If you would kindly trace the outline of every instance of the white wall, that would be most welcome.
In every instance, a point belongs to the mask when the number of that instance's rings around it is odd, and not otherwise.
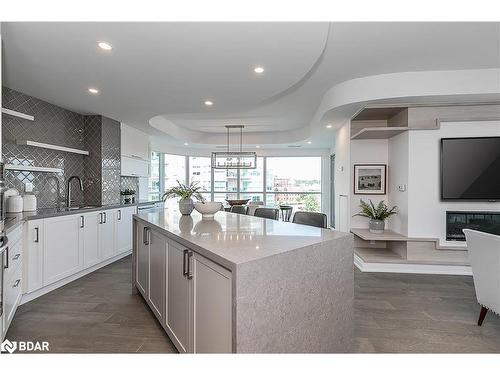
[[[409,165],[408,188],[408,236],[439,238],[443,245],[465,246],[465,242],[445,242],[445,215],[447,210],[469,210],[500,211],[500,202],[452,202],[440,200],[440,138],[463,137],[500,136],[500,121],[469,121],[465,122],[442,122],[439,130],[414,130],[409,132]]]
[[[351,217],[351,228],[368,228],[368,219],[366,218],[353,215],[359,212],[359,204],[361,199],[367,202],[370,200],[376,205],[382,200],[387,201],[388,195],[357,195],[353,194],[354,173],[354,164],[388,164],[388,139],[372,140],[351,140],[350,159],[350,181],[352,181],[351,188],[350,211]]]
[[[335,228],[339,230],[349,230],[350,216],[349,201],[351,184],[350,183],[350,121],[335,131],[335,139],[334,146],[331,152],[335,154],[335,173],[334,177],[335,189],[335,211]],[[346,200],[347,204],[345,208],[345,211],[341,209],[341,196],[347,196]]]
[[[388,221],[388,228],[396,232],[404,235],[408,235],[408,182],[409,160],[409,151],[408,147],[409,137],[409,132],[405,132],[393,137],[388,140],[388,156],[389,162],[387,188],[388,190],[388,201],[390,206],[396,205],[398,208],[398,214],[391,217]],[[398,191],[398,185],[406,185],[406,191]]]

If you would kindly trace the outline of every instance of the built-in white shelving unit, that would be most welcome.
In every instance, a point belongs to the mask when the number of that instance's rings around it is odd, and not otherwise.
[[[5,108],[3,108],[1,109],[2,113],[13,116],[25,119],[32,121],[34,121],[34,116],[26,114],[20,112]]]
[[[24,145],[43,148],[61,151],[79,154],[84,155],[89,155],[89,151],[72,148],[61,146],[49,144],[38,142],[27,140],[18,140],[15,142],[19,145]]]
[[[6,164],[5,167],[6,170],[27,171],[35,172],[54,173],[61,173],[64,171],[60,168],[41,167],[33,166],[27,166],[10,164]]]
[[[361,130],[355,134],[350,137],[354,140],[359,139],[387,139],[406,131],[410,129],[407,127],[369,127]]]

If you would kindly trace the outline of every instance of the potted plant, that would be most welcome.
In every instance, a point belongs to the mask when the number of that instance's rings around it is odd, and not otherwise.
[[[134,195],[136,194],[136,191],[132,189],[126,189],[120,192],[120,193],[123,197],[124,195],[124,203],[133,203],[134,199]]]
[[[193,197],[200,201],[200,202],[204,202],[204,198],[202,196],[200,191],[201,187],[197,186],[196,182],[191,182],[189,186],[181,183],[177,180],[178,185],[168,190],[164,193],[162,197],[163,201],[169,198],[180,197],[179,204],[179,210],[182,215],[190,215],[194,208],[194,204],[192,198]]]
[[[370,219],[369,224],[369,232],[376,234],[383,234],[385,226],[385,220],[389,217],[397,213],[397,207],[395,206],[390,209],[388,207],[383,200],[375,207],[371,199],[369,204],[361,199],[360,204],[361,212],[353,216],[359,216],[366,217]]]

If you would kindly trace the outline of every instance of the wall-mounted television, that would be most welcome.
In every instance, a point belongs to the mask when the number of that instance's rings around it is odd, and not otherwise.
[[[474,138],[441,138],[441,199],[446,200],[476,200],[495,201],[500,200],[500,137],[478,137]]]

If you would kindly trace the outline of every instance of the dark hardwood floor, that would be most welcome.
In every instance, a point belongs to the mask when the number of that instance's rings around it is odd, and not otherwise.
[[[471,277],[368,273],[362,273],[355,269],[355,351],[363,353],[377,352],[382,353],[458,353],[465,352],[480,353],[493,352],[500,353],[500,317],[489,312],[482,326],[476,326],[480,308],[476,301]],[[137,352],[176,353],[175,348],[140,296],[131,292],[131,258],[127,257],[22,306],[18,310],[6,337],[12,340],[49,340],[51,352],[80,353],[130,353]]]

